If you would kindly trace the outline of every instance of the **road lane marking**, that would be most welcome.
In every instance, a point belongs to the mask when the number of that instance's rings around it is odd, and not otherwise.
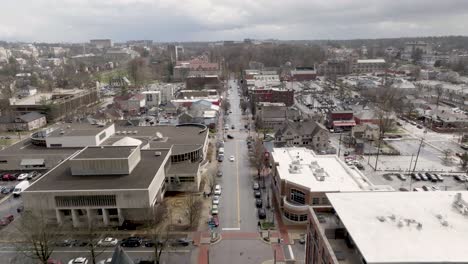
[[[240,227],[235,227],[231,228],[222,228],[223,231],[239,231],[240,229]]]
[[[294,256],[291,245],[288,245],[289,252],[292,260],[296,259],[294,257]]]
[[[239,182],[239,165],[238,161],[239,157],[238,152],[238,141],[235,142],[236,146],[236,157],[237,155],[238,159],[236,159],[236,165],[237,183],[237,208],[238,226],[240,230],[240,199]]]
[[[27,144],[20,148],[21,150],[31,145],[31,143]]]

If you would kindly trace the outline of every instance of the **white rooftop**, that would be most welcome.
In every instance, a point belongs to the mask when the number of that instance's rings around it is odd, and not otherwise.
[[[370,192],[348,193],[328,193],[327,197],[367,263],[468,263],[468,191],[434,191],[432,192]],[[463,202],[454,207],[454,201],[457,193],[461,193]]]
[[[365,59],[361,60],[357,60],[357,63],[385,63],[385,60],[383,59]]]
[[[328,192],[351,191],[374,190],[382,186],[374,186],[359,170],[351,168],[342,161],[335,155],[316,155],[311,149],[290,147],[291,148],[274,148],[272,154],[275,163],[278,163],[277,167],[278,173],[280,178],[307,188],[312,192]]]

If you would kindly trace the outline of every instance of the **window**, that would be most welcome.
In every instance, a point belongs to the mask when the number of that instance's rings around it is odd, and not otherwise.
[[[106,132],[105,131],[99,135],[99,140],[103,140],[106,136]]]
[[[179,177],[179,181],[182,182],[193,182],[195,181],[194,178],[195,177]]]
[[[110,208],[112,209],[108,209],[108,214],[111,215],[118,215],[118,210],[114,208]]]
[[[325,197],[323,197],[322,200],[322,204],[328,204],[329,203],[327,198]]]
[[[86,196],[55,196],[56,207],[79,207],[102,206],[116,206],[116,199],[115,195],[90,195]]]
[[[318,198],[313,198],[312,201],[313,206],[314,205],[318,205],[320,203],[320,199]]]
[[[297,202],[297,203],[301,204],[305,204],[305,194],[302,192],[296,189],[291,189],[290,197],[291,201]]]
[[[5,164],[3,163],[8,163],[8,161],[6,160],[0,160],[0,163]]]
[[[50,147],[62,147],[62,144],[50,144]]]
[[[299,221],[307,221],[307,214],[304,214],[302,215],[299,216]]]

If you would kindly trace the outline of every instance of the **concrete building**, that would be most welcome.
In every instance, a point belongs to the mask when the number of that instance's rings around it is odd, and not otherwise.
[[[161,103],[161,92],[159,91],[144,91],[140,93],[145,96],[145,106],[148,108],[154,107],[158,107]]]
[[[22,193],[25,210],[34,210],[41,209],[50,221],[62,225],[70,225],[76,227],[92,225],[97,226],[120,226],[125,221],[140,222],[144,221],[148,210],[156,206],[162,201],[165,190],[165,179],[171,153],[170,149],[142,150],[137,146],[107,146],[105,147],[87,147],[79,151],[48,172]]]
[[[359,74],[366,73],[383,72],[385,69],[385,63],[386,63],[384,59],[368,59],[366,60],[357,60],[353,65],[353,73]]]
[[[326,194],[331,206],[319,208],[315,207],[309,208],[308,228],[306,243],[306,264],[376,264],[425,263],[429,264],[446,263],[467,263],[468,253],[464,246],[468,243],[468,229],[466,223],[468,215],[468,191],[434,191],[432,192],[386,192],[332,193]]]
[[[335,155],[316,155],[312,150],[304,148],[289,147],[287,148],[274,148],[272,154],[273,162],[274,160],[272,177],[273,181],[272,189],[274,198],[283,218],[287,223],[296,224],[306,224],[308,218],[309,206],[325,206],[330,204],[325,194],[332,192],[351,192],[385,190],[394,190],[388,186],[378,186],[374,185],[358,170],[347,165]]]
[[[99,94],[97,89],[89,89],[85,90],[77,89],[56,89],[52,92],[44,92],[25,97],[14,97],[9,99],[9,109],[16,114],[25,114],[31,112],[38,112],[44,114],[49,122],[53,122],[67,117],[77,113],[94,112],[93,107],[99,102]]]
[[[94,46],[99,49],[110,48],[113,46],[112,41],[111,39],[93,39],[95,40],[90,40],[90,44]]]

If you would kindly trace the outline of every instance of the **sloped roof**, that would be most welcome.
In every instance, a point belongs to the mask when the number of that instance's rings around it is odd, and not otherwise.
[[[313,135],[317,134],[320,130],[326,130],[326,128],[321,124],[314,121],[294,122],[290,120],[287,120],[284,126],[275,133],[275,137],[283,134],[289,129],[294,131],[295,133],[300,135],[309,134]]]
[[[30,122],[41,118],[45,116],[37,112],[31,112],[17,117],[19,119],[25,122]]]

